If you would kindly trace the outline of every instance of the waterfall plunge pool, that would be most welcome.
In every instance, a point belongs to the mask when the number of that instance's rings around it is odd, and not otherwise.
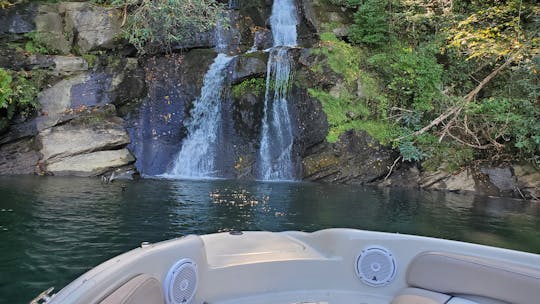
[[[143,179],[136,181],[116,181],[111,184],[102,184],[99,179],[48,177],[0,177],[0,303],[26,303],[41,291],[51,286],[59,289],[86,271],[109,258],[136,247],[143,241],[155,242],[190,234],[201,234],[233,230],[264,230],[275,231],[294,230],[311,231],[334,227],[342,227],[440,237],[540,253],[540,204],[523,201],[404,189],[384,189],[358,186],[326,185],[307,183],[291,183],[218,180],[195,181],[191,180]]]

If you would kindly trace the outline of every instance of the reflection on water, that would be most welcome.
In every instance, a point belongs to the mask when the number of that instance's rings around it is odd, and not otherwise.
[[[115,255],[138,246],[143,241],[155,242],[188,234],[200,234],[234,230],[267,230],[272,231],[295,230],[311,231],[334,227],[343,227],[442,237],[540,253],[540,205],[511,200],[461,195],[450,193],[299,183],[269,183],[216,180],[212,181],[186,181],[162,180],[118,181],[112,184],[101,184],[99,180],[70,178],[0,178],[0,303],[27,303],[33,295],[50,286],[61,287],[90,268]]]

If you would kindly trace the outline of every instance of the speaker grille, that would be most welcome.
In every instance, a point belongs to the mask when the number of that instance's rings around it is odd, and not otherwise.
[[[377,287],[380,286],[384,286],[390,283],[394,278],[396,274],[396,262],[391,252],[384,248],[377,246],[369,246],[364,249],[357,258],[356,269],[357,274],[362,281],[363,282],[368,285]]]
[[[164,287],[167,304],[190,304],[197,290],[198,278],[196,265],[191,259],[182,259],[173,265],[166,276]]]

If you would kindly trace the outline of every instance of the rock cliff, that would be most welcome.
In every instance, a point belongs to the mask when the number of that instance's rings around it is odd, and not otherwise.
[[[142,57],[121,37],[122,11],[85,2],[32,3],[0,10],[0,68],[23,72],[38,80],[38,110],[33,117],[15,119],[9,130],[0,135],[0,174],[30,174],[92,176],[111,175],[129,177],[139,174],[156,175],[164,173],[181,147],[186,131],[183,126],[203,85],[203,77],[216,55],[214,48],[218,42],[213,32],[201,33],[175,46],[172,53],[160,52]],[[324,0],[310,1],[298,0],[299,14],[299,47],[291,51],[295,71],[289,93],[294,140],[293,152],[297,170],[305,180],[321,182],[416,187],[454,191],[472,191],[489,195],[540,198],[540,173],[530,166],[513,164],[501,167],[477,167],[450,173],[442,171],[428,172],[418,163],[401,162],[393,148],[382,144],[367,132],[344,129],[331,141],[328,135],[336,129],[328,117],[329,111],[313,89],[335,98],[342,98],[345,91],[356,99],[365,97],[371,83],[364,83],[358,75],[351,81],[350,76],[335,70],[330,58],[337,50],[319,43],[321,33],[330,32],[337,37],[346,37],[353,12]],[[271,12],[271,0],[240,1],[226,12],[233,22],[222,34],[228,42],[225,53],[236,56],[230,65],[222,108],[227,145],[221,148],[230,152],[222,161],[227,169],[223,177],[247,179],[255,179],[264,102],[268,53],[263,51],[273,44],[268,19]],[[38,41],[50,53],[30,52],[23,46]],[[361,111],[344,111],[345,124],[362,118]]]

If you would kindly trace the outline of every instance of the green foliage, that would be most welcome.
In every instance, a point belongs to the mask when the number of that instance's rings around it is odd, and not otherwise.
[[[401,155],[405,161],[420,161],[426,158],[427,154],[414,145],[414,143],[410,141],[404,141],[399,144],[399,150]]]
[[[117,7],[123,6],[124,4],[128,5],[129,4],[137,4],[133,1],[129,0],[91,0],[91,2],[99,5],[103,5]]]
[[[438,64],[431,47],[427,46],[415,51],[411,48],[402,47],[398,45],[389,49],[388,51],[374,55],[368,61],[371,65],[373,69],[378,70],[386,81],[386,86],[391,97],[394,101],[395,106],[410,109],[422,111],[429,111],[433,109],[435,101],[441,98],[442,76],[442,67]]]
[[[363,1],[359,0],[330,0],[330,4],[331,3],[335,5],[347,7],[356,7]]]
[[[21,113],[22,115],[27,116],[35,109],[37,108],[37,104],[36,100],[37,90],[33,84],[24,77],[19,75],[14,78],[13,73],[0,68],[0,130],[5,128],[9,122],[17,113]]]
[[[34,54],[54,54],[57,53],[53,50],[48,49],[45,45],[44,40],[44,33],[41,33],[34,31],[24,34],[24,37],[28,39],[24,45],[24,50],[29,53]]]
[[[6,71],[5,70],[0,68],[0,108],[7,108],[11,100],[11,96],[13,95],[13,91],[11,87],[12,78],[10,74]]]
[[[92,68],[96,63],[98,58],[97,55],[93,54],[82,54],[81,57],[87,61],[89,67]]]
[[[426,156],[422,164],[423,168],[428,171],[435,171],[441,169],[451,172],[455,171],[474,160],[474,150],[470,147],[451,141],[445,140],[440,143],[438,137],[428,133],[426,133],[416,138],[416,146],[419,151]]]
[[[365,0],[359,7],[354,16],[354,23],[350,28],[349,38],[355,43],[378,47],[383,45],[388,42],[389,32],[388,21],[388,13],[386,8],[389,4],[389,0]]]
[[[329,0],[333,4],[357,10],[353,17],[354,23],[349,28],[349,41],[359,46],[353,47],[328,33],[321,35],[321,47],[315,52],[328,58],[327,62],[319,60],[311,70],[320,76],[327,70],[325,64],[345,79],[347,95],[322,94],[319,88],[309,93],[321,100],[329,117],[331,129],[329,140],[336,140],[340,133],[348,128],[370,130],[371,135],[380,140],[393,141],[393,146],[399,149],[404,159],[414,161],[422,160],[425,167],[433,170],[442,167],[451,172],[476,159],[540,159],[540,84],[539,80],[540,62],[540,7],[533,0],[475,0],[435,1],[413,0]],[[349,110],[346,96],[357,96],[366,110],[358,119],[346,115]],[[463,110],[433,125],[426,131],[415,134],[456,106],[464,106]],[[474,92],[473,98],[464,98],[478,86],[482,89]],[[508,61],[503,70],[496,70]],[[495,77],[486,77],[495,71]],[[388,134],[395,136],[389,140]]]
[[[321,90],[309,89],[309,94],[320,101],[326,114],[330,128],[327,138],[328,142],[335,142],[342,133],[350,129],[357,129],[361,120],[369,115],[369,111],[365,105],[357,98],[355,98],[345,90],[337,93],[332,94]]]
[[[321,36],[321,44],[319,48],[314,50],[314,54],[324,54],[328,61],[328,64],[333,71],[343,76],[346,81],[350,84],[356,81],[360,76],[360,59],[364,56],[359,49],[347,43],[336,38],[333,33],[323,33]]]
[[[400,135],[399,134],[394,126],[387,120],[363,120],[358,122],[357,129],[366,131],[369,135],[379,141],[383,145],[388,145],[392,143],[393,139]]]
[[[144,0],[140,1],[134,0],[127,0],[127,3],[136,5],[128,15],[126,26],[124,28],[124,36],[138,49],[140,53],[152,52],[163,48],[170,51],[174,45],[195,37],[197,33],[208,31],[216,25],[223,11],[223,5],[215,0]]]
[[[521,53],[518,56],[527,56],[523,53],[537,54],[540,41],[536,31],[526,31],[523,26],[526,16],[530,16],[538,13],[539,9],[537,5],[519,0],[510,0],[480,9],[471,14],[464,20],[456,24],[450,31],[449,43],[449,47],[458,49],[466,55],[468,60],[477,58],[483,61],[488,60],[497,60],[514,53],[519,49]]]
[[[7,0],[0,0],[0,9],[5,9],[13,5],[13,3],[11,1]]]
[[[512,142],[515,148],[525,155],[531,155],[538,154],[540,150],[540,102],[527,99],[505,98],[490,98],[480,103],[471,103],[468,107],[468,114],[474,118],[474,123],[480,125],[488,137],[503,142],[508,141]]]
[[[235,98],[239,98],[247,94],[253,94],[257,96],[264,96],[265,91],[266,83],[264,78],[250,78],[238,84],[232,86],[232,96]]]

